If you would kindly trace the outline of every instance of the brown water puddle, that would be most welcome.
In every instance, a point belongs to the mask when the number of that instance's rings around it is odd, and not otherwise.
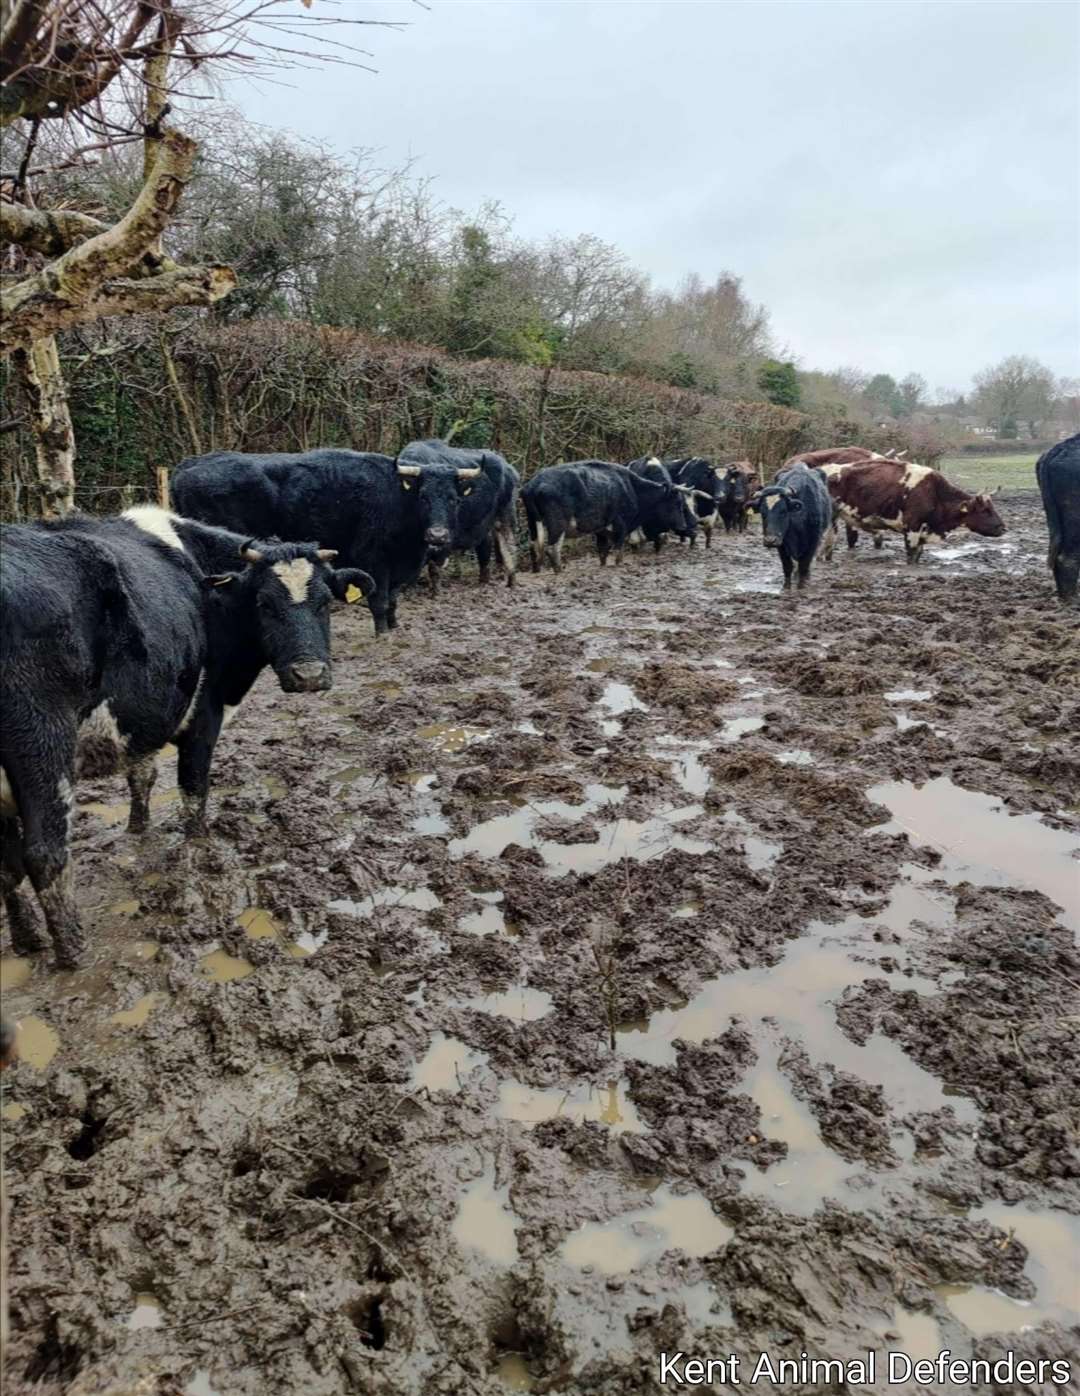
[[[650,1204],[603,1223],[589,1223],[570,1234],[559,1249],[560,1258],[568,1264],[580,1268],[589,1266],[605,1274],[626,1273],[675,1248],[694,1258],[704,1256],[717,1250],[733,1237],[734,1231],[717,1217],[704,1197],[697,1193],[675,1195],[667,1185],[657,1188]]]
[[[498,1360],[493,1376],[508,1390],[532,1392],[535,1379],[529,1369],[525,1355],[520,1353],[504,1353]]]
[[[452,1235],[461,1247],[477,1251],[498,1265],[512,1265],[518,1258],[516,1237],[517,1222],[509,1203],[509,1184],[496,1188],[493,1166],[489,1165],[484,1174],[465,1188],[452,1227]]]
[[[129,800],[114,803],[98,802],[80,803],[77,807],[79,812],[91,814],[111,827],[126,823],[130,809]],[[178,787],[172,787],[152,794],[149,803],[151,813],[168,807],[178,802],[180,794]]]
[[[427,1051],[414,1067],[409,1085],[413,1089],[424,1087],[431,1091],[460,1091],[467,1076],[478,1067],[487,1065],[489,1060],[487,1054],[437,1030]]]
[[[725,813],[722,821],[742,832],[744,852],[751,870],[756,871],[767,871],[773,867],[783,851],[782,845],[763,839],[751,832],[752,826],[736,811],[732,810]]]
[[[903,829],[915,844],[931,844],[945,855],[937,874],[949,882],[970,881],[979,884],[1033,888],[1043,893],[1063,909],[1062,923],[1080,932],[1080,841],[1075,834],[1048,827],[1036,815],[1010,814],[998,798],[957,786],[944,776],[917,786],[910,782],[888,782],[868,789],[867,798],[888,808],[894,819],[878,829],[883,833]]]
[[[661,748],[679,747],[680,751],[674,755],[663,749],[659,754],[664,758],[672,761],[673,775],[676,782],[688,794],[698,799],[706,794],[712,783],[712,774],[702,763],[699,752],[709,747],[707,742],[685,742],[671,735],[663,735],[657,741]]]
[[[130,1330],[152,1329],[161,1327],[163,1320],[161,1303],[154,1294],[146,1292],[135,1293],[135,1306],[126,1319],[126,1327]]]
[[[513,937],[520,935],[520,928],[513,922],[508,922],[501,907],[504,895],[500,892],[484,893],[473,892],[469,894],[484,903],[481,908],[458,918],[458,928],[464,932],[477,935],[501,934]]]
[[[725,720],[723,727],[719,735],[719,740],[726,744],[734,743],[744,736],[759,730],[765,726],[765,718],[758,716],[741,716]],[[742,695],[748,697],[751,695]]]
[[[151,1014],[158,1005],[168,1001],[169,995],[162,992],[151,992],[142,996],[131,1009],[126,1010],[115,1013],[110,1017],[110,1023],[125,1028],[142,1027],[148,1020]]]
[[[232,982],[246,977],[254,972],[254,965],[246,959],[235,957],[222,949],[218,949],[200,958],[199,963],[199,972],[214,982],[221,983]]]
[[[976,1336],[1019,1331],[1051,1320],[1068,1327],[1080,1324],[1080,1217],[1060,1211],[1035,1211],[993,1202],[970,1213],[971,1219],[985,1219],[1007,1234],[1011,1232],[1029,1253],[1023,1271],[1036,1287],[1035,1297],[1030,1301],[1014,1299],[997,1290],[979,1286],[959,1285],[940,1286],[935,1291],[954,1315]]]
[[[556,1117],[568,1118],[575,1122],[596,1121],[609,1127],[613,1133],[645,1134],[648,1128],[641,1120],[634,1104],[627,1096],[624,1081],[612,1080],[602,1087],[587,1083],[568,1088],[533,1088],[512,1080],[502,1080],[499,1085],[499,1095],[496,1113],[499,1118],[531,1126]]]
[[[141,905],[140,901],[136,899],[130,899],[112,904],[106,909],[110,915],[126,917],[134,916],[139,912]]]
[[[426,740],[430,741],[437,750],[450,754],[455,754],[476,743],[488,740],[491,735],[490,730],[471,726],[436,723],[418,729],[417,735]]]
[[[190,1380],[183,1389],[183,1396],[224,1396],[219,1390],[213,1386],[211,1376],[207,1369],[197,1369]]]
[[[0,992],[5,993],[12,992],[24,986],[29,980],[33,973],[34,966],[32,960],[16,957],[10,957],[0,960]]]
[[[23,1118],[28,1112],[27,1107],[21,1103],[17,1102],[11,1102],[0,1108],[0,1118],[13,1123]]]
[[[550,993],[523,985],[516,985],[504,991],[475,996],[463,1001],[457,1006],[507,1018],[520,1023],[535,1021],[545,1016],[551,1011],[553,1000]]]
[[[16,1053],[19,1061],[36,1070],[44,1070],[52,1061],[60,1047],[60,1037],[53,1027],[35,1015],[30,1015],[18,1020],[16,1027]]]

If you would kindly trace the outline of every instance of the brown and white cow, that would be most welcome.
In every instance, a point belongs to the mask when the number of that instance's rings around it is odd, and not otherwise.
[[[841,519],[848,527],[875,534],[890,530],[903,534],[908,563],[918,563],[926,541],[940,541],[949,533],[962,526],[982,536],[999,537],[1007,530],[989,494],[971,494],[949,483],[941,473],[927,466],[890,460],[874,460],[867,463],[823,468],[834,504],[834,524]]]
[[[822,468],[827,477],[850,465],[866,463],[877,460],[892,460],[905,461],[908,451],[897,454],[894,449],[884,454],[859,446],[844,446],[819,449],[790,457],[781,468],[787,468],[796,461],[803,460],[810,466]],[[826,537],[823,549],[826,560],[831,559],[836,533],[831,529]],[[858,541],[858,531],[849,524],[846,528],[846,540],[849,549],[855,548]],[[873,534],[875,549],[881,549],[883,542],[882,534]]]

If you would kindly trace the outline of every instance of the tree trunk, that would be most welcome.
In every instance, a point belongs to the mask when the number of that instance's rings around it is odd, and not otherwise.
[[[27,402],[34,441],[41,511],[45,518],[63,516],[74,509],[74,477],[75,442],[66,389],[55,338],[48,336],[14,352],[13,358]]]

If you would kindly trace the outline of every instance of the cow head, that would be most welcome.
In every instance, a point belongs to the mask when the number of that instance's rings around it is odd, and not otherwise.
[[[670,532],[683,539],[692,539],[696,534],[698,524],[692,501],[698,492],[690,488],[673,484],[667,468],[654,456],[632,471],[643,521],[658,531]]]
[[[427,560],[437,564],[445,562],[452,548],[457,527],[460,501],[471,493],[481,473],[480,467],[462,468],[437,464],[408,464],[397,460],[396,471],[402,490],[414,496],[425,543]]]
[[[335,569],[330,565],[337,552],[319,549],[317,544],[273,543],[250,540],[242,545],[238,553],[246,565],[243,570],[207,577],[204,582],[234,615],[238,613],[266,663],[273,668],[284,692],[322,691],[332,686],[329,622],[330,599],[345,600],[350,586],[356,586],[364,596],[374,589],[374,581],[367,573],[355,568]]]
[[[803,505],[789,486],[771,485],[753,494],[748,507],[762,514],[763,524],[763,543],[766,548],[780,548],[796,514],[802,511]]]
[[[962,522],[968,529],[977,534],[990,537],[998,537],[1008,531],[993,502],[993,498],[1000,490],[975,495],[961,505],[959,510]]]

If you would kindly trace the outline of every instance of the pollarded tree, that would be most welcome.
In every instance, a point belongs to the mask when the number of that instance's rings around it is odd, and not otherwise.
[[[0,29],[0,125],[6,130],[4,171],[0,172],[0,233],[5,273],[0,291],[0,355],[11,356],[24,391],[34,440],[42,512],[61,515],[73,506],[75,445],[55,334],[115,315],[162,314],[175,306],[209,306],[236,287],[236,273],[225,263],[179,264],[167,254],[164,238],[195,161],[197,142],[168,122],[186,83],[208,62],[226,70],[289,66],[306,58],[357,64],[359,51],[335,38],[333,51],[325,49],[326,27],[372,22],[302,13],[291,0],[7,0]],[[39,163],[39,148],[66,146],[62,164],[86,165],[94,154],[137,142],[143,146],[141,181],[123,215],[109,220],[69,207],[48,207],[41,196],[57,166]],[[55,125],[63,127],[63,141],[41,139]],[[313,0],[300,0],[308,12]]]

